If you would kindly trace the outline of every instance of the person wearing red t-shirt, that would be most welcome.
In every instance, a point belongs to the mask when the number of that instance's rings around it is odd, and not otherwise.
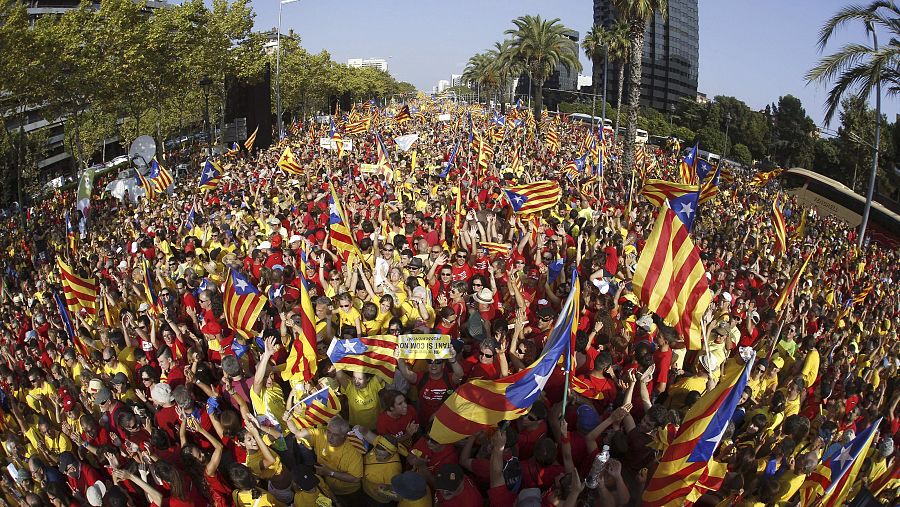
[[[482,507],[484,502],[478,489],[472,480],[458,464],[444,464],[437,472],[435,479],[436,501],[434,507],[450,506],[457,507]]]
[[[655,394],[661,393],[665,391],[668,383],[669,372],[671,367],[672,351],[669,345],[669,333],[665,332],[658,332],[655,337],[656,349],[653,353],[653,360],[655,367],[654,378],[653,378]],[[649,394],[653,396],[654,392]]]
[[[469,254],[466,250],[460,249],[454,254],[455,260],[451,268],[452,276],[452,281],[463,281],[468,282],[476,272],[467,262]]]
[[[460,383],[464,375],[462,367],[456,359],[455,350],[451,348],[451,356],[448,360],[440,359],[428,359],[428,371],[416,373],[410,370],[405,361],[398,361],[398,371],[412,386],[416,391],[418,402],[418,421],[420,425],[427,424],[432,416]],[[451,371],[447,371],[447,361],[450,365]]]
[[[528,414],[517,421],[518,435],[516,442],[518,449],[518,457],[522,460],[526,460],[532,457],[534,448],[538,440],[548,435],[548,428],[546,420],[548,415],[548,411],[546,405],[541,402],[536,402],[531,408]]]
[[[376,425],[376,434],[383,436],[390,435],[396,437],[397,441],[407,445],[418,430],[417,415],[415,408],[409,405],[404,394],[392,389],[385,389],[378,394],[385,410],[379,414]]]
[[[614,381],[606,377],[606,372],[612,365],[612,357],[610,353],[606,351],[600,351],[595,360],[593,369],[589,375],[585,376],[576,376],[586,388],[584,395],[585,396],[594,400],[594,405],[600,413],[610,403],[614,400],[617,394],[617,389]]]
[[[493,380],[503,377],[509,374],[505,351],[502,354],[499,350],[499,345],[495,339],[488,337],[483,340],[477,353],[464,359],[463,369],[465,373],[467,381],[478,379]]]
[[[441,466],[450,464],[458,466],[459,458],[459,454],[455,447],[451,444],[440,444],[429,437],[426,432],[425,436],[419,438],[411,450],[408,459],[409,463],[414,467],[419,466],[425,466],[431,474],[436,474]]]
[[[105,478],[103,474],[93,467],[86,463],[79,461],[72,452],[64,451],[58,457],[59,468],[60,472],[66,475],[67,483],[73,492],[84,496],[88,488],[98,482],[103,482]]]

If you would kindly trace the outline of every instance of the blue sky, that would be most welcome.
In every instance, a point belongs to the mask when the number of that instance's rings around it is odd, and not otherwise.
[[[439,2],[431,0],[395,0],[388,2],[345,0],[338,3],[301,0],[283,6],[282,30],[293,29],[302,39],[302,45],[315,53],[326,48],[339,63],[354,57],[377,57],[389,59],[391,73],[400,80],[408,81],[429,92],[439,79],[449,79],[450,73],[461,73],[469,56],[488,48],[501,39],[512,18],[525,14],[561,19],[564,24],[584,34],[592,25],[593,3],[589,0],[567,0],[551,2],[535,0],[504,1],[494,0]],[[699,90],[709,96],[732,95],[758,110],[788,93],[799,97],[810,116],[821,126],[826,87],[806,84],[803,75],[818,59],[817,34],[822,23],[850,0],[699,0],[700,24],[700,53]],[[256,28],[263,30],[277,26],[279,0],[256,0]],[[851,40],[864,41],[865,33],[860,27],[844,29],[825,51],[830,51]],[[886,99],[882,106],[891,121],[900,109],[896,100]],[[590,74],[590,64],[582,54],[583,74]],[[836,118],[830,128],[837,128]]]

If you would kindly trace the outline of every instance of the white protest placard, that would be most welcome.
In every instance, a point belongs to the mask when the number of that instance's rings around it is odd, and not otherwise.
[[[439,114],[438,119],[440,121],[450,121],[452,117],[451,118],[451,114],[447,113],[442,113],[444,114]]]
[[[406,334],[398,336],[398,346],[397,344],[398,357],[409,359],[445,359],[451,356],[450,336],[443,334]]]
[[[320,138],[320,147],[330,150],[337,150],[337,144],[335,140],[328,137]],[[343,146],[344,152],[352,151],[353,143],[353,139],[343,139]]]

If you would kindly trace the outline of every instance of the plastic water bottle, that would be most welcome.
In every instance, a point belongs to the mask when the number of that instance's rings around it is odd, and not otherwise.
[[[586,486],[591,489],[595,489],[599,484],[600,478],[606,468],[610,455],[608,445],[603,445],[602,450],[596,457],[593,463],[589,474],[585,482]]]

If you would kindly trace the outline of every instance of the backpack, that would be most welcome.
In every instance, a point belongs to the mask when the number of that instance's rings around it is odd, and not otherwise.
[[[510,459],[505,461],[503,468],[503,475],[505,484],[509,491],[517,493],[521,487],[522,483],[522,473],[521,464],[517,456],[512,456]]]

